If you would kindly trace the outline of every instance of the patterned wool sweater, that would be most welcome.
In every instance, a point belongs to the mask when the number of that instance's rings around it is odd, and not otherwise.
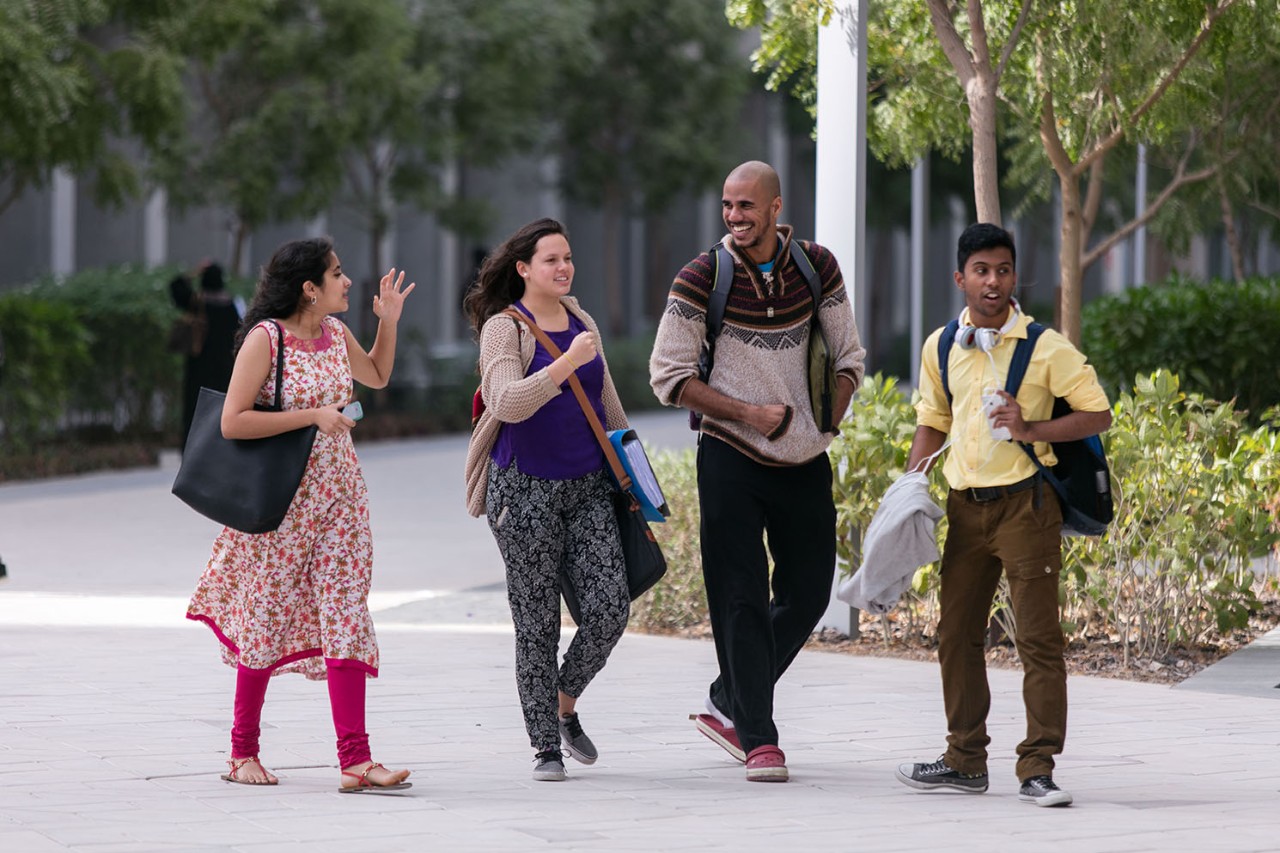
[[[475,518],[484,514],[489,457],[503,423],[514,423],[528,419],[546,402],[562,393],[572,393],[567,383],[557,387],[545,367],[530,375],[525,375],[534,356],[535,339],[528,329],[509,316],[497,314],[487,320],[481,330],[479,365],[481,376],[480,391],[486,407],[474,427],[464,468],[468,512]],[[597,325],[574,297],[567,296],[560,299],[569,312],[580,319],[594,335],[605,372],[602,400],[605,406],[605,430],[624,429],[628,426],[627,418],[612,381]]]
[[[790,408],[781,434],[770,440],[744,423],[704,416],[700,431],[727,443],[754,460],[771,465],[803,465],[826,450],[833,436],[819,431],[810,406],[807,375],[807,349],[813,298],[791,252],[792,228],[779,225],[778,235],[783,244],[772,284],[726,235],[722,240],[734,258],[734,274],[709,384],[713,389],[732,398],[756,405],[784,404]],[[705,252],[684,267],[674,281],[658,330],[650,362],[651,386],[664,405],[679,406],[687,382],[697,376],[698,355],[705,339],[707,306],[714,283],[715,262],[711,252]],[[814,243],[801,242],[823,283],[819,318],[834,357],[837,373],[848,377],[857,389],[863,376],[865,357],[838,264],[832,252]]]

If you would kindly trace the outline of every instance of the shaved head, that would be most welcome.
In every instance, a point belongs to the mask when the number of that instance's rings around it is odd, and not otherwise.
[[[773,167],[761,161],[748,161],[735,168],[725,180],[722,201],[722,216],[734,243],[757,263],[766,263],[772,260],[777,250],[777,219],[782,207],[779,178]]]
[[[747,161],[734,168],[727,178],[725,183],[734,182],[756,183],[770,200],[781,196],[780,179],[775,169],[767,163],[760,161]]]

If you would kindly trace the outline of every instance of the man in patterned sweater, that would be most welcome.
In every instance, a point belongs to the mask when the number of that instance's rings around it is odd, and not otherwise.
[[[836,429],[864,373],[864,356],[838,263],[830,251],[814,243],[794,243],[791,227],[777,224],[782,207],[779,177],[771,166],[754,160],[736,167],[726,180],[721,203],[727,233],[722,242],[733,258],[733,276],[712,371],[705,382],[699,378],[698,358],[705,339],[707,310],[716,275],[714,252],[704,252],[682,269],[673,283],[650,359],[651,385],[662,404],[683,407],[702,414],[697,460],[703,569],[720,675],[711,685],[705,713],[696,717],[698,729],[746,764],[749,781],[787,781],[788,774],[773,718],[774,684],[798,653],[828,605],[835,563],[835,513],[827,448],[834,433],[822,433],[812,414],[807,369],[808,337],[815,308],[838,371],[833,420]],[[821,305],[816,307],[796,256],[803,250],[821,278]],[[769,555],[775,564],[770,582]]]

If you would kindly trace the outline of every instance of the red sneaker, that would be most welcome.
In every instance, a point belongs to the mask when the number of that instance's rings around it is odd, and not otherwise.
[[[746,762],[747,758],[734,729],[725,726],[714,717],[708,714],[689,715],[695,721],[697,730],[720,746],[740,762]]]
[[[784,754],[776,745],[765,745],[756,748],[747,756],[746,765],[746,776],[748,781],[765,782],[787,782],[789,777]]]

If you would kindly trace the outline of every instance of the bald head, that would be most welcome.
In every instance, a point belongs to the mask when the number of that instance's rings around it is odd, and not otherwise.
[[[775,169],[765,162],[752,160],[743,163],[732,170],[725,182],[748,183],[757,185],[763,195],[770,199],[780,197],[781,193],[780,179]]]
[[[779,179],[775,170],[767,164],[759,161],[749,161],[735,168],[725,180],[722,201],[722,217],[734,243],[758,264],[772,262],[778,246],[777,220],[782,208]]]

